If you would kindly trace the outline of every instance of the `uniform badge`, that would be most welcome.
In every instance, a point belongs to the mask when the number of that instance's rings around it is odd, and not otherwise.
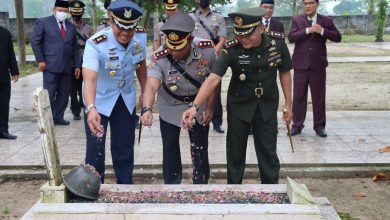
[[[132,54],[135,55],[141,53],[143,49],[142,48],[139,43],[135,42],[134,44],[134,48]]]
[[[116,75],[116,71],[115,70],[111,70],[109,73],[109,74],[111,77],[115,77]]]
[[[179,75],[177,75],[176,78],[177,81],[181,81],[181,76]]]
[[[204,58],[202,54],[201,57],[196,67],[196,69],[199,69],[205,67],[209,65],[209,61]]]
[[[240,81],[245,81],[246,79],[246,75],[244,74],[240,74],[239,77]]]
[[[177,85],[174,85],[170,86],[171,93],[172,92],[176,92],[178,89]]]
[[[217,17],[216,16],[212,16],[212,20],[217,20]]]
[[[235,17],[234,22],[234,23],[237,27],[241,27],[243,22],[242,18],[240,17]]]
[[[97,37],[92,40],[96,45],[97,45],[102,42],[106,40],[107,39],[107,35],[101,35]]]

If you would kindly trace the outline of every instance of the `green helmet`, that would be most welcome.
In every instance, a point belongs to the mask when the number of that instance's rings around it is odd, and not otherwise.
[[[98,195],[100,188],[100,175],[96,171],[94,167],[87,165],[82,164],[82,165],[77,166],[70,171],[63,179],[64,184],[69,191],[78,196],[81,197],[94,200],[98,199]]]

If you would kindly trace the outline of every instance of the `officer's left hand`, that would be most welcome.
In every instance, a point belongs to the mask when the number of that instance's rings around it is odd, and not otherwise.
[[[74,74],[77,80],[78,79],[79,79],[81,71],[80,68],[75,68],[75,70]]]
[[[191,129],[194,123],[194,118],[195,120],[196,114],[197,112],[195,108],[189,108],[189,109],[185,111],[182,115],[182,117],[181,124],[184,129]]]
[[[142,125],[150,127],[152,124],[153,119],[153,115],[151,111],[147,111],[141,115],[141,123]]]
[[[206,108],[204,112],[202,114],[202,119],[201,124],[204,126],[208,125],[211,121],[213,117],[213,110]]]
[[[12,81],[17,82],[19,78],[19,75],[12,75],[11,78]]]

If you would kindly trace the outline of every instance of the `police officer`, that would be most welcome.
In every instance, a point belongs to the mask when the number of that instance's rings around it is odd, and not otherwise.
[[[110,22],[105,21],[104,20],[101,24],[96,27],[96,32],[98,32],[110,26],[109,23]],[[105,0],[103,5],[105,9],[108,10],[108,8],[111,2],[111,0]],[[109,16],[108,14],[110,13],[107,11],[107,15]]]
[[[194,28],[194,22],[190,16],[182,13],[179,13],[170,17],[161,28],[166,36],[165,42],[166,46],[161,46],[152,56],[152,61],[148,69],[148,77],[142,101],[144,106],[141,112],[141,123],[147,126],[151,126],[153,117],[151,108],[155,98],[155,93],[158,92],[158,99],[157,103],[160,117],[160,128],[163,145],[163,170],[164,182],[167,184],[177,184],[181,183],[182,175],[182,169],[179,140],[181,127],[181,114],[186,110],[189,103],[193,101],[201,85],[209,74],[212,67],[215,62],[216,58],[212,42],[209,40],[194,38],[191,34]],[[188,131],[191,145],[190,147],[193,164],[193,184],[207,184],[209,177],[208,144],[209,122],[211,121],[213,112],[213,101],[214,97],[210,96],[206,103],[200,106],[196,118],[193,122],[192,129]]]
[[[110,122],[111,138],[111,148],[114,170],[119,184],[131,184],[134,161],[135,116],[136,94],[136,88],[134,84],[135,68],[139,66],[136,74],[141,86],[141,91],[143,90],[146,79],[146,41],[142,34],[141,38],[136,31],[137,23],[142,15],[142,12],[138,5],[128,0],[116,0],[109,5],[109,17],[110,27],[102,30],[91,37],[87,42],[84,54],[83,72],[84,78],[84,100],[86,107],[85,114],[88,119],[85,122],[87,142],[86,163],[94,166],[102,177],[102,183],[104,180],[105,162],[105,142],[107,126]]]
[[[202,104],[213,91],[229,66],[232,70],[232,75],[228,90],[227,101],[227,115],[228,127],[226,144],[228,184],[241,184],[244,172],[247,142],[249,129],[252,124],[255,148],[258,162],[261,180],[262,184],[273,184],[278,183],[280,164],[276,151],[277,135],[277,114],[279,94],[276,78],[278,71],[288,113],[283,119],[289,124],[291,120],[291,80],[290,69],[292,68],[291,59],[288,49],[283,39],[270,39],[264,31],[264,27],[261,23],[261,18],[265,13],[264,9],[257,7],[228,14],[233,21],[236,39],[226,42],[223,50],[217,60],[210,75],[202,86],[190,108],[183,113],[182,120],[186,128],[197,113],[197,108],[193,107]]]
[[[165,11],[165,15],[167,17],[163,19],[159,22],[154,25],[153,29],[154,37],[153,50],[157,50],[161,45],[162,44],[164,44],[165,38],[164,32],[160,31],[162,26],[165,22],[166,18],[169,18],[171,16],[178,13],[179,11],[178,4],[179,6],[180,0],[163,0]]]
[[[210,9],[211,0],[195,0],[199,7],[198,10],[191,11],[190,16],[195,20],[195,25],[194,36],[202,38],[209,39],[213,41],[215,45],[215,50],[218,55],[222,48],[225,41],[226,33],[226,26],[225,21],[223,15],[216,11]],[[213,120],[212,121],[214,130],[219,133],[224,133],[224,129],[222,127],[222,123],[223,111],[221,99],[221,83],[217,88],[215,96],[215,104]]]
[[[91,26],[85,22],[82,18],[84,11],[85,4],[82,2],[77,0],[69,3],[71,18],[72,16],[71,22],[75,25],[77,33],[77,41],[79,45],[80,51],[81,62],[82,64],[82,59],[86,42],[88,38],[92,36],[93,32]],[[73,114],[73,120],[81,120],[80,113],[83,106],[82,91],[82,75],[78,78],[72,76],[70,88],[70,93],[71,103],[70,108]]]

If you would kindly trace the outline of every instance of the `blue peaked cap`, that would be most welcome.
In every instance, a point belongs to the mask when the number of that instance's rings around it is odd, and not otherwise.
[[[111,1],[111,3],[109,6],[108,10],[112,12],[112,17],[113,21],[119,29],[124,30],[131,30],[135,28],[140,18],[143,14],[142,10],[138,5],[131,1],[127,0],[114,0],[116,1]]]

